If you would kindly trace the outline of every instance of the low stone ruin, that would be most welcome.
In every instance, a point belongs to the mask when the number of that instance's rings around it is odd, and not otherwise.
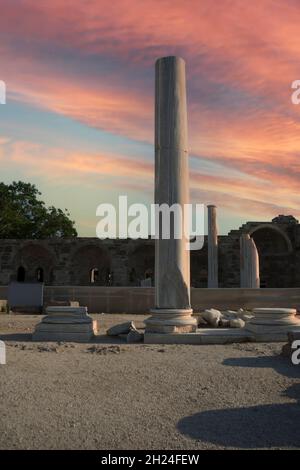
[[[292,308],[256,308],[250,311],[239,309],[238,311],[228,310],[222,312],[212,308],[197,314],[193,314],[197,317],[198,325],[198,332],[205,331],[205,327],[210,328],[238,328],[245,332],[245,336],[251,341],[264,341],[269,342],[284,341],[288,338],[288,334],[292,331],[300,334],[300,317],[297,313],[297,310]]]
[[[256,339],[262,341],[282,340],[284,341],[290,331],[300,331],[300,316],[297,315],[297,310],[292,308],[257,308],[253,310],[253,317],[246,323],[246,330],[255,335]]]
[[[41,322],[37,324],[33,335],[33,340],[38,341],[63,341],[86,342],[91,340],[97,332],[97,322],[90,317],[87,312],[87,307],[55,306],[46,308],[46,315]]]
[[[241,328],[245,327],[245,322],[249,320],[252,316],[251,312],[240,309],[236,311],[231,310],[221,311],[212,308],[199,313],[194,313],[194,316],[197,317],[198,325],[199,328],[207,326],[214,328]]]
[[[137,343],[142,341],[144,337],[143,333],[139,332],[135,326],[133,322],[124,322],[126,323],[119,324],[114,326],[110,328],[106,332],[108,336],[118,337],[122,339],[125,339],[127,343]]]

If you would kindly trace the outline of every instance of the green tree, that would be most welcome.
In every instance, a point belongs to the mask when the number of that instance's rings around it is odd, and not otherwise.
[[[45,203],[39,199],[40,193],[35,185],[19,181],[8,185],[0,182],[0,238],[5,239],[9,238],[16,239],[38,239],[56,237],[76,237],[77,233],[68,211],[59,209],[52,206],[46,207]]]

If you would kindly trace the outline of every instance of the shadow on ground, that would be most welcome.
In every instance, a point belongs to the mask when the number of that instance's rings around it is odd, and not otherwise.
[[[293,404],[277,404],[219,410],[213,410],[196,414],[192,416],[183,418],[178,424],[178,428],[181,433],[197,440],[209,442],[223,447],[244,448],[281,448],[285,447],[294,448],[300,448],[300,407],[298,403]]]
[[[283,396],[296,400],[295,403],[272,404],[235,408],[209,410],[186,417],[180,420],[177,425],[179,432],[193,439],[211,443],[222,447],[245,448],[300,448],[300,384],[294,384],[283,392]],[[277,356],[265,356],[261,357],[249,357],[224,359],[224,366],[239,367],[258,367],[267,368],[271,367],[281,374],[291,378],[300,378],[300,366],[295,366],[290,363],[288,358]]]
[[[228,358],[223,361],[223,365],[232,367],[255,368],[272,368],[278,373],[287,377],[292,378],[300,378],[300,366],[293,365],[288,357],[284,357],[280,355],[274,355],[270,356],[265,356],[243,357]]]

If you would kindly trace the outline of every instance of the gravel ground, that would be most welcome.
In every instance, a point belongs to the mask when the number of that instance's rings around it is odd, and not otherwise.
[[[35,343],[30,341],[30,334],[40,316],[0,315],[0,338],[7,344],[7,365],[0,365],[0,449],[187,449],[300,448],[300,366],[291,365],[288,359],[279,356],[282,344],[241,344],[220,346],[149,345],[139,344],[131,345],[100,336],[93,344],[57,343]],[[110,325],[131,319],[141,328],[144,315],[93,315],[99,322],[101,333]]]

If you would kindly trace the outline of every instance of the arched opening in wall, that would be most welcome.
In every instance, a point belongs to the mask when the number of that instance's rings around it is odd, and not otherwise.
[[[260,287],[263,288],[288,287],[292,287],[292,272],[289,266],[293,250],[291,242],[287,234],[277,227],[272,225],[261,225],[254,229],[250,234],[256,245],[259,257],[260,275]]]
[[[26,282],[49,282],[49,273],[55,263],[55,256],[53,252],[41,242],[35,241],[37,242],[29,242],[20,248],[14,260],[15,266],[26,266]]]
[[[37,268],[36,273],[36,278],[37,282],[41,282],[40,283],[44,282],[44,272],[43,268]]]
[[[254,239],[259,255],[264,255],[273,256],[284,255],[288,254],[291,250],[291,245],[289,240],[286,234],[279,229],[272,228],[272,226],[262,226],[261,228],[257,228],[251,233],[251,237]]]
[[[25,269],[23,266],[20,266],[17,271],[17,282],[25,282],[25,278],[26,274]]]
[[[90,275],[90,283],[93,284],[97,282],[99,277],[99,272],[98,268],[93,268],[92,270],[91,268]]]
[[[107,249],[100,245],[86,245],[82,246],[75,251],[73,255],[73,258],[71,274],[71,281],[72,285],[86,285],[103,286],[108,285],[112,282],[111,265],[111,259],[110,254]]]
[[[142,243],[129,253],[128,260],[128,276],[129,284],[133,286],[142,286],[146,287],[154,286],[154,274],[155,252],[154,244]]]

